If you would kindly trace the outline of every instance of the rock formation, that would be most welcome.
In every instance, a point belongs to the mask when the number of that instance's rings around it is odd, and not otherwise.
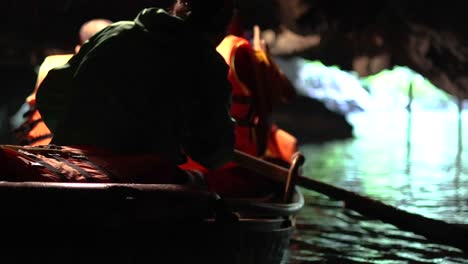
[[[440,88],[456,96],[468,99],[468,17],[461,1],[390,0],[373,1],[367,0],[348,1],[338,0],[241,0],[241,6],[250,11],[253,5],[258,12],[256,16],[247,15],[248,23],[259,23],[269,29],[265,35],[270,45],[273,54],[281,56],[297,55],[314,60],[319,60],[329,65],[338,65],[343,69],[356,71],[362,76],[374,74],[386,68],[391,68],[395,65],[407,66],[420,73]],[[270,15],[266,17],[263,12]]]

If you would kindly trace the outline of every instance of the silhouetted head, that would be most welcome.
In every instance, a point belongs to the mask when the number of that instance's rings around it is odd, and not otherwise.
[[[228,25],[230,24],[235,7],[235,0],[176,0],[176,1],[171,11],[172,14],[182,18],[183,19],[197,30],[207,35],[212,40],[213,44],[218,45],[225,36],[227,32]]]
[[[93,19],[86,22],[81,26],[79,33],[79,43],[75,48],[75,52],[78,52],[79,48],[90,38],[95,34],[103,29],[112,23],[112,21],[106,19],[98,18],[97,19]]]

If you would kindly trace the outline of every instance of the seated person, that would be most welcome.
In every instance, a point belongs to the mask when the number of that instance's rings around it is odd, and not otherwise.
[[[49,144],[53,136],[49,129],[43,121],[41,115],[36,107],[36,95],[40,85],[47,74],[51,69],[65,65],[74,54],[60,54],[56,55],[51,55],[46,57],[40,66],[34,90],[26,99],[25,103],[23,105],[13,118],[13,122],[17,123],[13,132],[19,144],[36,146]],[[75,53],[77,53],[82,45],[93,35],[112,23],[110,20],[104,19],[92,19],[82,25],[79,32],[79,44],[75,46]]]
[[[249,154],[275,162],[285,166],[289,166],[293,154],[298,151],[296,138],[280,128],[271,122],[272,109],[277,102],[287,102],[295,96],[295,89],[287,78],[269,57],[264,42],[260,37],[260,27],[254,27],[253,46],[246,38],[242,37],[244,31],[237,14],[232,21],[228,34],[216,49],[224,58],[230,68],[228,77],[233,87],[233,101],[231,113],[236,120],[235,137],[235,148]],[[195,169],[204,172],[210,189],[224,195],[254,195],[263,190],[267,191],[274,187],[253,172],[243,168],[232,162],[214,171],[210,171],[192,161],[181,167]]]
[[[179,183],[182,170],[176,165],[184,163],[189,156],[207,168],[214,169],[230,161],[233,156],[234,134],[234,121],[230,115],[231,95],[231,85],[227,79],[228,67],[215,48],[224,37],[232,14],[233,3],[229,0],[184,0],[177,0],[168,11],[156,8],[148,8],[141,11],[134,21],[123,21],[112,24],[90,38],[64,66],[52,69],[43,81],[37,95],[37,105],[47,125],[54,133],[52,144],[67,146],[84,151],[90,156],[91,152],[105,153],[104,158],[95,160],[101,168],[130,182]],[[163,172],[174,171],[169,175]]]

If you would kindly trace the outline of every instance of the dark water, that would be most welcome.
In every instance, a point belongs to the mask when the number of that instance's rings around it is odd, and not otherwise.
[[[404,111],[398,112],[362,113],[349,115],[348,119],[354,126],[355,138],[316,145],[302,145],[301,149],[307,159],[303,169],[303,174],[334,185],[378,199],[388,204],[410,212],[451,223],[468,224],[468,111],[464,111],[460,120],[457,110],[443,110],[408,113]],[[342,202],[330,200],[325,196],[303,189],[307,205],[297,218],[297,231],[292,241],[285,263],[468,263],[468,254],[456,248],[431,242],[421,236],[402,230],[378,220],[372,220],[350,210],[344,208]]]

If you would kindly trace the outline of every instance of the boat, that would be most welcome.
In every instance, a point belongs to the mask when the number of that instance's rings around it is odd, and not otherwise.
[[[289,186],[290,197],[285,202],[283,193],[274,193],[254,198],[224,198],[215,193],[188,185],[162,184],[90,183],[64,182],[20,182],[2,181],[0,187],[2,240],[1,263],[218,263],[267,264],[282,263],[295,227],[295,217],[304,205],[304,200],[299,188]]]

